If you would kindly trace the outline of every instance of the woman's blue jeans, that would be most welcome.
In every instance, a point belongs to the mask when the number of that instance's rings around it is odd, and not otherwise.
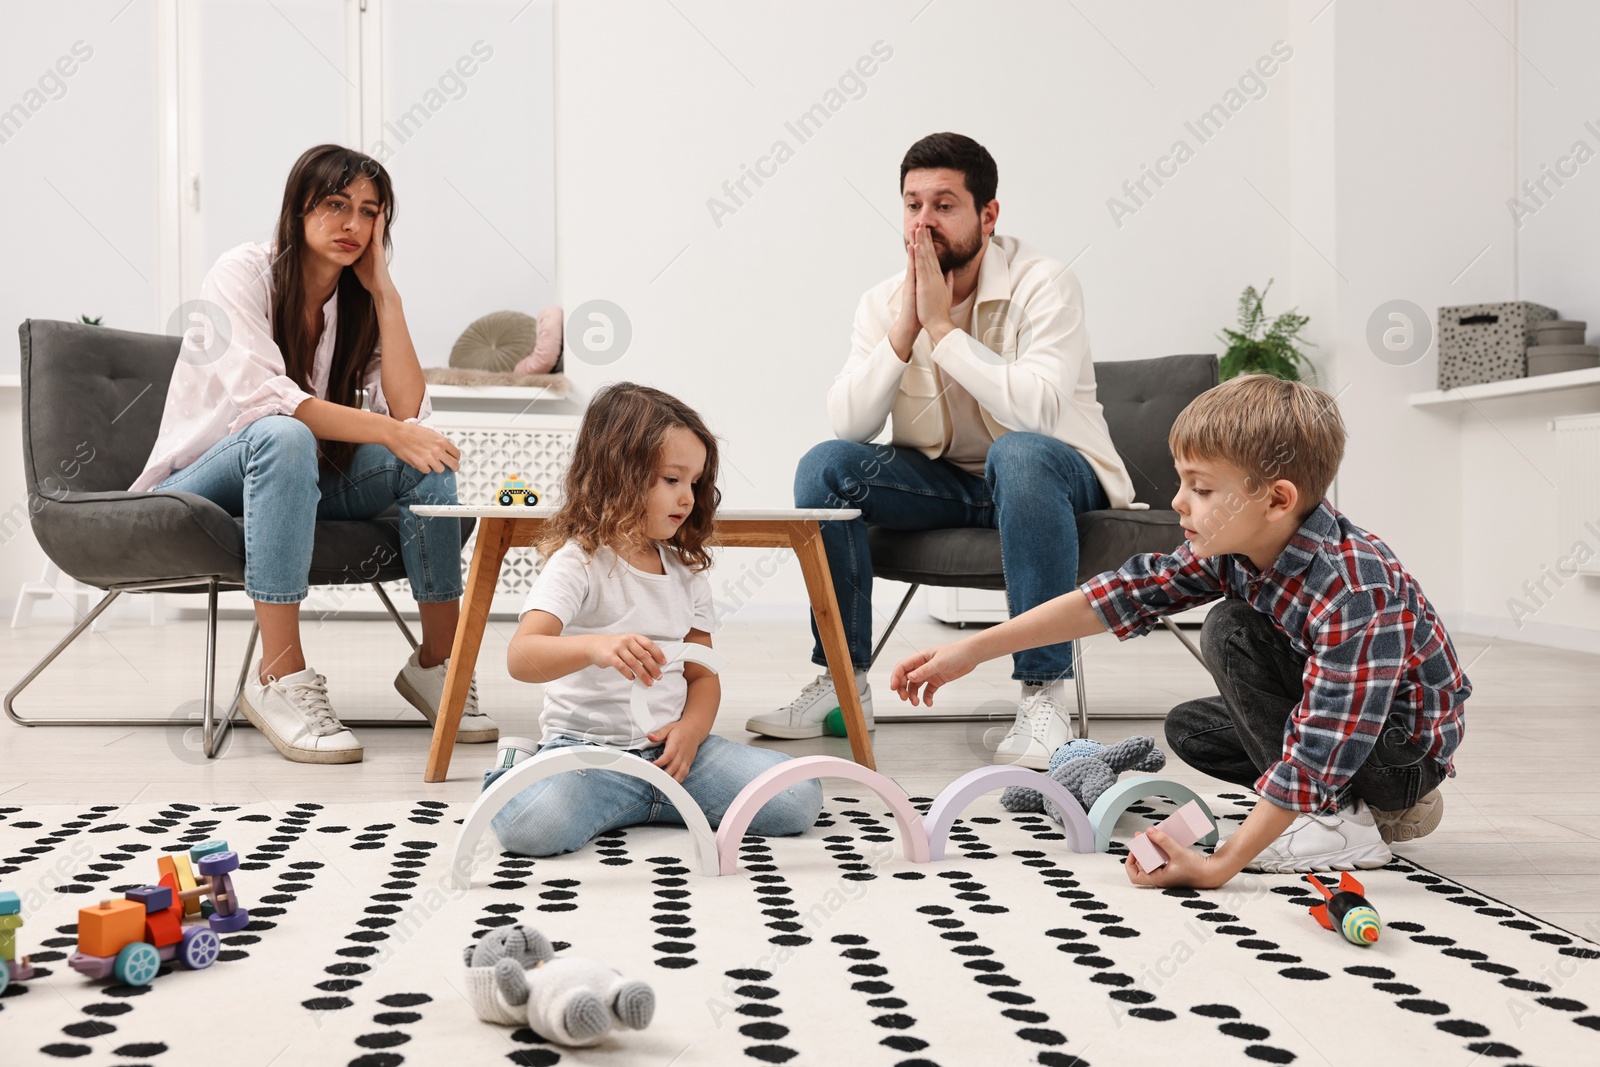
[[[430,473],[415,469],[379,444],[358,445],[345,472],[320,474],[316,437],[305,424],[290,416],[274,415],[258,419],[214,445],[192,463],[168,476],[156,489],[183,491],[203,496],[245,521],[245,591],[254,602],[297,603],[307,596],[316,521],[373,519],[398,504],[402,557],[415,601],[420,603],[452,601],[462,597],[460,520],[453,518],[422,518],[411,513],[415,504],[456,504],[454,472]],[[356,565],[375,574],[385,560],[375,559]]]
[[[1092,467],[1076,449],[1049,436],[1013,431],[996,439],[989,449],[983,478],[909,448],[831,440],[815,446],[802,458],[795,477],[794,504],[801,508],[858,508],[863,514],[858,520],[821,522],[822,536],[854,667],[863,671],[870,665],[872,642],[872,570],[867,533],[868,525],[900,530],[977,527],[999,529],[1009,612],[1013,617],[1076,588],[1079,552],[1076,515],[1110,506]],[[1072,644],[1064,642],[1015,653],[1013,678],[1028,682],[1049,682],[1073,675]],[[814,664],[827,664],[813,616]]]

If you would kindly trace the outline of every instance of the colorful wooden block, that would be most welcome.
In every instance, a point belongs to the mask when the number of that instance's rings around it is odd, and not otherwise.
[[[179,884],[175,859],[170,855],[161,855],[156,858],[159,873],[158,884],[169,885],[174,888],[175,893]]]
[[[166,911],[172,908],[174,894],[168,886],[143,886],[125,892],[125,898],[142,904],[147,912]]]
[[[19,914],[21,906],[20,897],[15,891],[0,891],[0,915]]]
[[[1215,833],[1215,826],[1194,800],[1183,805],[1154,828],[1168,835],[1176,847],[1187,848],[1206,835]],[[1152,872],[1165,865],[1169,860],[1168,854],[1148,838],[1147,832],[1139,832],[1128,845],[1144,872]]]
[[[114,957],[123,946],[143,938],[146,910],[140,903],[124,900],[102,900],[97,906],[80,909],[78,925],[78,949],[86,956]]]
[[[205,856],[213,853],[229,851],[226,840],[214,839],[193,846],[189,852],[189,859],[197,864]]]
[[[176,871],[178,888],[184,891],[192,890],[198,887],[189,856],[180,853],[173,856]],[[182,900],[183,910],[188,915],[197,917],[200,913],[200,898],[196,897]]]
[[[9,962],[15,960],[15,930],[6,930],[0,933],[0,961]]]
[[[9,915],[0,915],[0,931],[9,931],[17,929],[24,925],[23,917],[19,914],[13,914]]]
[[[180,918],[170,908],[148,913],[144,926],[144,940],[158,948],[176,944],[182,939],[182,930]]]

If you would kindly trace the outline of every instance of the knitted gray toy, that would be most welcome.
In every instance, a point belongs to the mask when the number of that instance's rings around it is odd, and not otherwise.
[[[1128,770],[1152,773],[1165,767],[1165,756],[1149,736],[1133,736],[1108,747],[1089,739],[1072,740],[1058,747],[1051,759],[1049,776],[1077,799],[1087,813],[1102,794],[1114,784],[1119,774]],[[1064,821],[1059,810],[1038,791],[1024,787],[1013,786],[1006,789],[1001,796],[1002,807],[1011,812],[1043,812],[1058,823]]]
[[[558,1044],[580,1046],[597,1044],[614,1026],[635,1029],[647,1028],[653,1016],[655,1000],[652,988],[642,981],[626,981],[614,970],[588,960],[572,957],[555,958],[554,947],[542,933],[519,925],[489,933],[475,945],[465,948],[468,999],[481,1019],[513,1025],[526,1023],[535,1033]]]

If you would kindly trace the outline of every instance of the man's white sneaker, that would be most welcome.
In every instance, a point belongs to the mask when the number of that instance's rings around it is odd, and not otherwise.
[[[804,688],[796,699],[787,706],[747,720],[746,729],[753,733],[780,739],[800,739],[824,736],[827,714],[840,707],[830,673],[824,672]],[[860,685],[860,698],[868,731],[875,729],[870,685]]]
[[[328,699],[325,677],[308,668],[280,678],[270,676],[265,685],[258,681],[258,672],[252,672],[242,691],[240,704],[247,720],[266,737],[285,758],[295,762],[319,764],[359,763],[363,758],[364,750],[351,731],[345,727],[334,714]]]
[[[1392,853],[1382,838],[1371,810],[1359,799],[1351,808],[1340,811],[1337,815],[1300,814],[1283,833],[1246,866],[1247,870],[1269,873],[1300,873],[1316,871],[1367,869],[1382,867],[1392,859]]]
[[[413,652],[394,680],[395,689],[432,724],[437,720],[437,710],[441,702],[448,671],[448,659],[431,668],[425,668],[420,665],[417,651]],[[479,710],[475,674],[469,683],[468,693],[455,740],[460,743],[494,742],[500,736],[497,724]]]
[[[1048,770],[1051,756],[1059,746],[1073,739],[1073,728],[1066,709],[1049,696],[1039,695],[1021,701],[1015,721],[995,752],[993,764],[1014,765],[1037,770]]]

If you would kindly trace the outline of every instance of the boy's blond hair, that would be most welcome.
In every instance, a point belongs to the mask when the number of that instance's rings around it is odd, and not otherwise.
[[[1301,517],[1316,509],[1336,475],[1344,451],[1346,432],[1334,398],[1317,387],[1264,375],[1246,375],[1229,380],[1200,395],[1179,414],[1169,434],[1169,449],[1176,460],[1222,460],[1245,474],[1247,494],[1262,494],[1273,480],[1284,479],[1294,483],[1301,496]]]

